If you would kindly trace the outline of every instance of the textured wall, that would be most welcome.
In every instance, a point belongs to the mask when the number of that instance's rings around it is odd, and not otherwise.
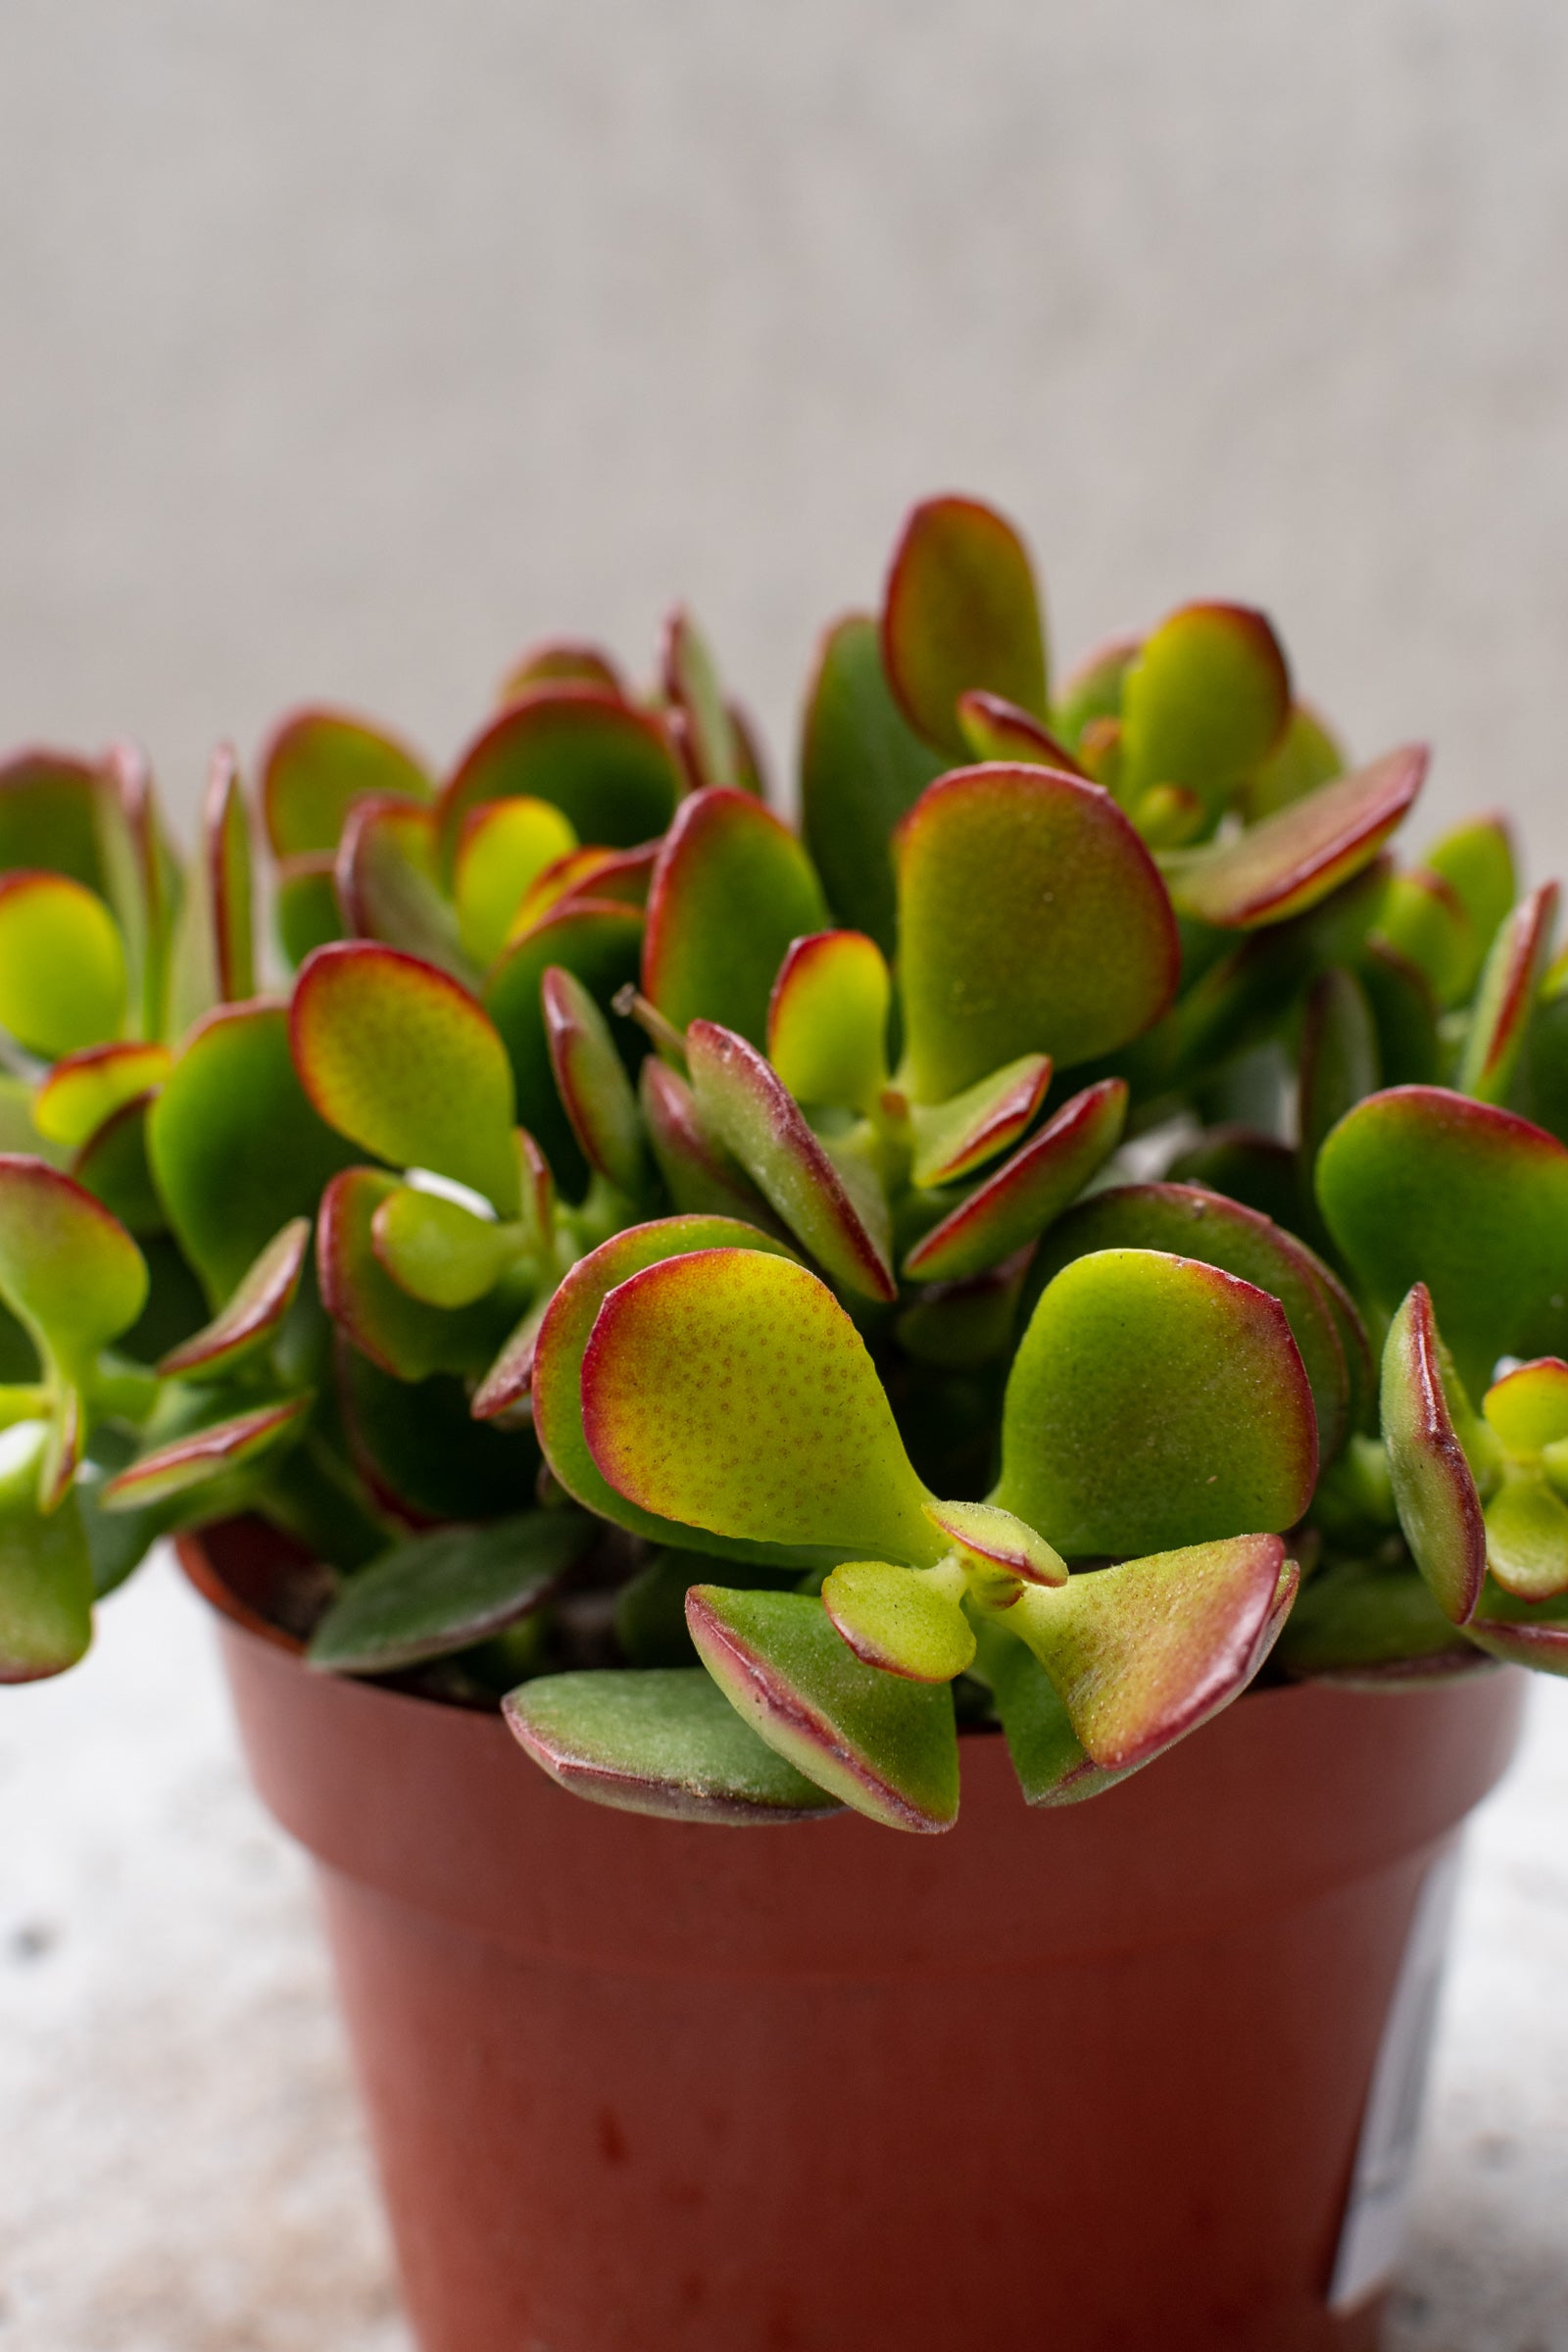
[[[1301,676],[1366,751],[1417,730],[1438,742],[1435,808],[1500,796],[1526,804],[1542,860],[1568,853],[1555,732],[1542,709],[1568,639],[1568,272],[1560,267],[1568,201],[1568,13],[1546,0],[6,0],[0,57],[0,736],[141,734],[183,803],[217,732],[250,745],[282,702],[325,690],[385,711],[445,758],[517,641],[554,622],[605,631],[639,657],[664,601],[689,593],[783,747],[815,626],[832,608],[872,595],[902,504],[944,483],[988,490],[1024,518],[1043,557],[1062,647],[1200,590],[1262,599],[1281,614]]]

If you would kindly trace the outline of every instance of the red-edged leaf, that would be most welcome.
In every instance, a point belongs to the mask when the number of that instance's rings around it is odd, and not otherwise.
[[[1504,920],[1491,949],[1474,1004],[1455,1082],[1460,1091],[1488,1103],[1504,1103],[1508,1099],[1530,1019],[1551,953],[1559,894],[1556,883],[1546,883],[1526,900]]]
[[[892,560],[884,595],[882,649],[886,673],[911,724],[927,739],[962,759],[968,752],[956,706],[966,689],[989,689],[1042,718],[1048,710],[1047,659],[1041,610],[1029,554],[1012,526],[995,510],[973,499],[947,495],[918,504],[907,516]]]
[[[34,1098],[32,1116],[39,1133],[49,1141],[74,1149],[86,1143],[115,1112],[157,1086],[166,1075],[172,1057],[161,1045],[123,1042],[86,1048],[58,1061]]]
[[[1069,1099],[1036,1135],[924,1236],[905,1257],[906,1277],[923,1282],[962,1280],[999,1264],[1047,1229],[1070,1203],[1120,1142],[1129,1092],[1122,1079],[1106,1079]]]
[[[565,682],[537,686],[502,710],[466,749],[443,791],[440,807],[442,833],[448,857],[454,854],[466,814],[481,803],[521,796],[547,801],[565,812],[581,841],[624,848],[655,838],[670,823],[683,783],[662,727],[655,716],[637,710],[602,686]]]
[[[377,1210],[400,1187],[398,1179],[378,1169],[349,1168],[333,1178],[322,1195],[317,1229],[317,1261],[322,1303],[342,1334],[372,1362],[399,1381],[420,1381],[439,1371],[480,1374],[492,1359],[518,1308],[496,1293],[459,1311],[435,1307],[411,1296],[388,1274],[375,1250],[373,1223]]]
[[[362,796],[391,794],[416,803],[428,802],[434,790],[430,779],[418,757],[373,723],[337,710],[312,706],[295,710],[282,717],[263,748],[259,761],[263,809],[270,847],[279,858],[334,851],[349,808]]]
[[[1142,637],[1132,633],[1121,633],[1093,648],[1074,666],[1059,687],[1056,703],[1057,722],[1068,743],[1079,744],[1086,728],[1098,722],[1119,722],[1126,675],[1141,651]]]
[[[748,793],[714,790],[696,793],[683,806],[661,850],[650,893],[642,970],[642,993],[680,1029],[697,1017],[718,1020],[760,1046],[765,1038],[770,993],[782,957],[793,939],[826,927],[827,908],[805,849],[780,821]]]
[[[1405,816],[1424,781],[1429,756],[1425,746],[1411,745],[1391,753],[1367,766],[1326,784],[1228,841],[1200,854],[1172,873],[1169,884],[1179,909],[1216,927],[1245,929],[1280,922],[1314,906],[1370,862]]]
[[[1015,1143],[1036,1115],[1050,1085],[1053,1067],[1047,1054],[1025,1054],[940,1104],[914,1106],[912,1117],[915,1145],[911,1181],[923,1189],[958,1181]]]
[[[1291,704],[1289,674],[1283,652],[1264,613],[1243,606],[1203,601],[1172,612],[1143,643],[1123,681],[1121,707],[1121,770],[1117,794],[1131,807],[1151,787],[1172,784],[1198,793],[1214,817],[1277,745],[1287,725]]]
[[[927,1501],[925,1513],[965,1557],[1038,1585],[1058,1586],[1067,1582],[1069,1570],[1059,1554],[1023,1521],[993,1503],[958,1501]]]
[[[335,894],[351,936],[378,941],[442,968],[468,985],[477,985],[478,968],[461,943],[457,913],[438,883],[436,819],[432,809],[390,796],[373,796],[356,802],[346,818],[334,867]]]
[[[1568,1366],[1560,1357],[1546,1357],[1514,1366],[1491,1386],[1482,1405],[1486,1417],[1510,1451],[1517,1453],[1537,1453],[1568,1437]]]
[[[1307,1186],[1321,1143],[1341,1117],[1379,1087],[1381,1076],[1378,1034],[1370,1004],[1355,975],[1342,966],[1332,966],[1313,983],[1304,1009],[1298,1057],[1298,1127],[1301,1169]]]
[[[561,966],[551,966],[544,973],[541,996],[547,1039],[558,1090],[579,1145],[589,1164],[633,1199],[642,1191],[646,1175],[646,1156],[637,1100],[604,1015],[583,984]]]
[[[273,873],[274,923],[278,942],[290,968],[295,971],[315,950],[346,935],[335,885],[335,853],[310,853],[277,861]]]
[[[678,606],[665,621],[661,660],[662,681],[672,714],[679,720],[676,736],[693,789],[741,786],[735,743],[711,653],[688,611]]]
[[[633,907],[587,899],[558,906],[526,934],[512,941],[488,978],[483,1002],[506,1047],[515,1080],[519,1116],[536,1140],[562,1187],[575,1197],[587,1182],[587,1169],[554,1082],[541,992],[545,971],[555,965],[573,973],[603,1011],[610,1007],[618,990],[638,976],[643,918]]]
[[[529,647],[511,666],[498,690],[498,703],[509,704],[545,684],[572,683],[592,685],[627,700],[624,683],[612,658],[598,645],[582,640],[552,638]]]
[[[506,943],[527,892],[539,877],[577,848],[575,832],[564,813],[547,802],[520,797],[483,804],[469,811],[462,826],[455,859],[454,892],[461,937],[467,954],[486,970],[496,960]]]
[[[968,757],[975,761],[1037,764],[1061,772],[1085,774],[1074,755],[1037,717],[1002,697],[983,690],[968,690],[957,697],[956,717]]]
[[[92,764],[74,755],[30,745],[0,759],[0,870],[34,869],[64,874],[102,896],[108,891],[99,838],[100,779]]]
[[[799,1102],[846,1106],[867,1112],[887,1083],[886,1043],[893,986],[886,962],[876,943],[859,931],[822,931],[793,941],[780,964],[767,1010],[766,1055],[786,1088]]]
[[[209,1324],[164,1355],[158,1369],[166,1377],[195,1374],[210,1377],[223,1373],[270,1342],[277,1334],[297,1293],[311,1242],[312,1227],[308,1217],[291,1218],[265,1248],[222,1309]]]
[[[690,1087],[672,1068],[653,1054],[642,1063],[639,1081],[641,1108],[653,1152],[673,1205],[678,1211],[743,1218],[782,1237],[784,1230],[738,1163],[713,1143],[703,1127]]]
[[[1400,1522],[1413,1557],[1446,1615],[1456,1624],[1467,1624],[1477,1611],[1486,1570],[1486,1534],[1475,1480],[1455,1431],[1444,1382],[1441,1346],[1429,1292],[1418,1282],[1403,1302],[1391,1325],[1383,1358],[1381,1401],[1382,1426]]]
[[[296,1435],[312,1404],[307,1395],[257,1407],[211,1425],[144,1454],[101,1488],[101,1507],[110,1511],[146,1507],[226,1476],[253,1463]]]
[[[51,1059],[118,1038],[123,1025],[127,1000],[127,979],[122,940],[108,907],[97,894],[69,876],[49,871],[23,869],[0,874],[0,1025],[24,1048]]]
[[[255,995],[254,917],[249,817],[233,748],[221,743],[213,754],[203,805],[199,840],[175,932],[171,975],[170,1018],[176,1037],[216,1004],[243,1002]]]

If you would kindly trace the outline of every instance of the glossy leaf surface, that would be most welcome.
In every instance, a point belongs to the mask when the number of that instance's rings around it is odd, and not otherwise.
[[[975,1652],[974,1633],[956,1597],[924,1575],[881,1561],[852,1561],[836,1566],[822,1583],[821,1600],[835,1629],[858,1657],[870,1666],[919,1682],[947,1683],[969,1666]]]
[[[990,1502],[932,1501],[925,1504],[926,1514],[961,1554],[974,1561],[1014,1574],[1031,1583],[1055,1586],[1067,1581],[1067,1564],[1036,1531],[1010,1513]]]
[[[387,1193],[373,1212],[370,1229],[372,1250],[383,1268],[410,1297],[440,1308],[468,1306],[491,1291],[514,1252],[502,1228],[456,1200],[405,1183]]]
[[[147,1267],[133,1240],[102,1204],[77,1184],[34,1157],[0,1153],[0,1296],[65,1369],[81,1366],[135,1320],[147,1296]]]
[[[646,1057],[639,1075],[639,1101],[653,1154],[674,1209],[681,1212],[744,1218],[781,1236],[784,1230],[737,1161],[709,1136],[698,1115],[695,1099],[687,1082],[656,1055]]]
[[[1417,1283],[1393,1319],[1384,1350],[1381,1396],[1381,1421],[1396,1507],[1412,1556],[1446,1615],[1457,1625],[1469,1622],[1479,1601],[1486,1566],[1486,1542],[1477,1485],[1454,1426],[1454,1412],[1446,1390],[1442,1345],[1427,1288]]]
[[[396,1177],[379,1169],[350,1168],[333,1177],[323,1192],[317,1226],[318,1272],[323,1305],[344,1336],[381,1369],[401,1381],[419,1381],[437,1372],[480,1373],[491,1360],[516,1314],[516,1305],[493,1294],[460,1310],[432,1305],[415,1297],[389,1273],[376,1248],[375,1218],[387,1201],[404,1189]]]
[[[1048,679],[1042,612],[1028,552],[1012,527],[997,511],[971,498],[944,497],[922,502],[909,514],[893,557],[885,591],[881,642],[886,673],[909,721],[923,737],[961,760],[969,755],[956,709],[958,696],[967,689],[988,689],[1042,718],[1048,710]]]
[[[299,1396],[248,1409],[143,1453],[103,1487],[100,1505],[108,1511],[146,1507],[211,1484],[252,1464],[296,1437],[312,1403],[310,1396]]]
[[[1539,1478],[1523,1477],[1508,1479],[1487,1504],[1485,1513],[1486,1564],[1495,1582],[1508,1592],[1528,1602],[1548,1600],[1568,1592],[1568,1508],[1551,1488]]]
[[[1014,1144],[1030,1124],[1045,1099],[1052,1075],[1052,1061],[1044,1054],[1025,1054],[939,1104],[915,1106],[913,1113],[915,1147],[911,1174],[916,1186],[924,1189],[958,1181]]]

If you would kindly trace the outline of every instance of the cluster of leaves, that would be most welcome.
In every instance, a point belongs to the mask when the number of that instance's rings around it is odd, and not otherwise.
[[[1568,1670],[1568,956],[1552,960],[1553,887],[1518,900],[1506,828],[1482,817],[1398,868],[1388,846],[1424,781],[1419,747],[1348,769],[1258,612],[1196,603],[1053,681],[1031,560],[1004,517],[947,497],[914,510],[893,558],[881,615],[845,618],[824,639],[805,714],[799,832],[769,808],[753,738],[684,612],[667,624],[656,689],[640,697],[597,648],[555,642],[527,657],[444,782],[379,728],[324,709],[291,714],[258,761],[280,987],[259,987],[248,811],[232,755],[215,759],[195,858],[181,871],[139,759],[23,754],[0,767],[0,1676],[58,1672],[86,1648],[93,1606],[164,1533],[255,1512],[331,1576],[278,1599],[321,1670],[408,1676],[448,1697],[504,1707],[520,1743],[566,1788],[650,1813],[756,1823],[854,1807],[897,1828],[942,1830],[956,1816],[958,1726],[1001,1725],[1028,1802],[1075,1801],[1139,1769],[1267,1672],[1395,1689],[1509,1660]]]

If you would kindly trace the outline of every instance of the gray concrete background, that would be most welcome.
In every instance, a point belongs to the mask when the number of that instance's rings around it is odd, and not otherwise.
[[[384,713],[444,760],[518,645],[552,626],[602,633],[639,662],[671,597],[691,597],[785,761],[813,632],[834,609],[872,598],[902,506],[928,487],[972,486],[1014,510],[1039,550],[1062,651],[1198,592],[1255,598],[1278,614],[1301,679],[1365,753],[1418,732],[1438,746],[1429,821],[1495,800],[1518,808],[1538,872],[1568,860],[1554,699],[1568,638],[1568,13],[1546,0],[1139,0],[802,1],[631,0],[9,0],[0,18],[0,739],[141,737],[184,811],[216,736],[253,744],[286,702],[325,693]],[[0,2348],[18,2352],[401,2352],[400,2336],[299,1866],[245,1796],[197,1615],[159,1571],[116,1601],[81,1676],[0,1703]],[[1478,1833],[1398,2352],[1567,2352],[1568,1704],[1544,1692],[1531,1758]]]

